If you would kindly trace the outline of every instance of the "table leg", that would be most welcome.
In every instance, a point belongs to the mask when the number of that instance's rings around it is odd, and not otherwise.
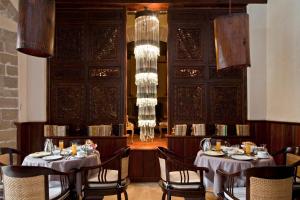
[[[162,138],[162,129],[163,128],[159,127],[160,134],[160,138]]]
[[[134,128],[132,129],[131,138],[131,143],[133,143],[134,132]]]

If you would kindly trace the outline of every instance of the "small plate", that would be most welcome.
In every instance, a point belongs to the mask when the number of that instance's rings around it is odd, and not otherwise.
[[[71,151],[64,149],[60,152],[60,155],[64,156],[68,156],[71,155]]]
[[[257,158],[262,159],[269,159],[271,157],[269,155],[263,156],[258,156],[257,154]]]
[[[243,155],[244,154],[244,150],[240,149],[233,149],[235,150],[231,150],[227,152],[229,155]]]
[[[43,160],[50,161],[58,160],[64,158],[60,155],[53,155],[49,156],[46,156],[42,158]]]
[[[205,151],[204,154],[210,156],[224,156],[224,153],[221,151]]]
[[[253,156],[241,155],[232,155],[231,157],[232,159],[246,161],[252,160],[255,158]]]
[[[48,152],[42,151],[40,152],[36,152],[29,155],[31,157],[35,158],[39,158],[51,155],[51,152]]]
[[[87,155],[78,155],[78,154],[74,157],[80,159],[87,157],[85,156]]]

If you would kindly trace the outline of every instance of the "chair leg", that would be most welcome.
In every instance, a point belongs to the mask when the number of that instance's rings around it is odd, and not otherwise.
[[[165,200],[166,194],[164,191],[162,195],[162,200]]]
[[[167,195],[167,200],[171,200],[171,193],[169,191]]]
[[[117,200],[121,200],[121,193],[117,193]]]
[[[124,194],[125,200],[128,200],[128,195],[126,190],[125,189]]]

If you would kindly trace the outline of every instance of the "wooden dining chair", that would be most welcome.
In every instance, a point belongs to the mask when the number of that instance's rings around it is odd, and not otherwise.
[[[222,184],[223,186],[223,192],[219,195],[220,199],[235,200],[257,200],[261,199],[268,200],[292,200],[292,188],[293,182],[294,168],[290,166],[274,166],[272,167],[258,167],[250,168],[244,171],[244,175],[246,176],[246,188],[244,188],[244,196],[240,192],[237,196],[235,192],[237,190],[234,186],[235,182],[235,178],[240,176],[242,172],[230,173],[226,173],[225,171],[218,169],[217,173],[222,176],[223,180]]]
[[[2,166],[3,177],[4,195],[5,200],[57,200],[70,199],[70,193],[72,185],[69,180],[69,177],[74,175],[71,173],[65,173],[61,172],[48,168],[43,167],[27,166]],[[57,177],[57,180],[53,180],[49,181],[49,175],[52,175],[53,177]]]
[[[117,199],[121,200],[121,195],[123,192],[126,200],[128,200],[128,195],[126,191],[127,187],[129,184],[128,172],[130,148],[126,147],[119,150],[109,159],[101,164],[96,166],[86,167],[82,167],[80,170],[82,174],[83,186],[83,199],[98,199],[104,196],[113,195],[117,195]],[[115,167],[112,165],[116,163]]]
[[[300,198],[300,160],[298,160],[298,161],[290,165],[290,166],[294,167],[294,172],[293,189],[293,199],[297,199],[299,200]]]
[[[300,160],[300,146],[288,146],[286,147],[285,147],[276,152],[271,154],[277,161],[280,164],[284,164],[289,165],[294,163]],[[300,168],[299,170],[299,175],[300,173]]]
[[[0,147],[0,155],[3,160],[1,160],[2,163],[6,165],[20,165],[21,163],[21,156],[25,156],[26,155],[22,152],[16,149],[12,148],[4,147]],[[5,156],[6,154],[8,157],[8,159],[4,158]]]
[[[180,197],[189,198],[205,199],[205,195],[206,191],[203,182],[203,173],[209,171],[208,168],[202,167],[197,167],[193,165],[185,164],[187,163],[182,162],[182,158],[167,149],[163,147],[157,147],[157,157],[159,161],[160,169],[160,178],[159,185],[163,192],[162,196],[162,200],[164,200],[167,195],[167,200],[171,200],[171,196],[176,196]]]
[[[0,158],[1,156],[0,163],[0,167],[7,165],[19,165],[21,160],[21,156],[24,156],[24,153],[16,149],[5,147],[0,147]],[[0,170],[0,200],[4,199],[3,198],[3,189],[2,174]]]

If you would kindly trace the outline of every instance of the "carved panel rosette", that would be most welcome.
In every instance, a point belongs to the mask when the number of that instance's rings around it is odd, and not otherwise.
[[[56,32],[55,39],[56,37],[55,49],[56,53],[54,58],[55,60],[59,60],[64,62],[68,61],[82,60],[83,56],[83,45],[84,33],[84,29],[83,25],[73,25],[75,24],[69,25],[64,24],[62,25],[56,25],[60,28],[56,28]]]
[[[204,78],[205,76],[204,67],[175,67],[174,73],[174,77],[179,78]]]
[[[89,100],[88,104],[89,112],[89,123],[92,124],[103,124],[107,123],[111,124],[113,123],[117,124],[120,111],[120,103],[119,103],[121,99],[120,91],[120,87],[118,86],[107,86],[109,85],[104,86],[103,84],[92,84],[89,88]]]
[[[210,89],[210,94],[211,112],[210,110],[211,118],[212,122],[217,123],[236,123],[242,120],[243,118],[242,114],[243,104],[243,99],[241,87],[237,86],[211,86]]]
[[[120,34],[121,34],[119,25],[98,24],[96,25],[91,25],[90,30],[90,37],[89,46],[91,51],[90,55],[88,59],[94,61],[113,61],[118,62],[119,60],[119,51],[121,51],[120,46]]]
[[[205,100],[205,89],[204,85],[181,85],[179,86],[175,86],[174,91],[174,109],[175,123],[199,122],[204,121],[206,117]]]
[[[50,108],[54,109],[53,116],[53,122],[55,123],[68,124],[72,124],[81,123],[84,119],[83,115],[84,111],[84,102],[85,90],[83,85],[82,84],[72,83],[62,83],[60,84],[55,84],[53,87],[52,100],[53,106]]]
[[[200,28],[190,27],[186,27],[183,25],[178,25],[176,28],[176,34],[175,59],[180,61],[181,60],[199,60],[202,64],[204,61],[204,30]]]

